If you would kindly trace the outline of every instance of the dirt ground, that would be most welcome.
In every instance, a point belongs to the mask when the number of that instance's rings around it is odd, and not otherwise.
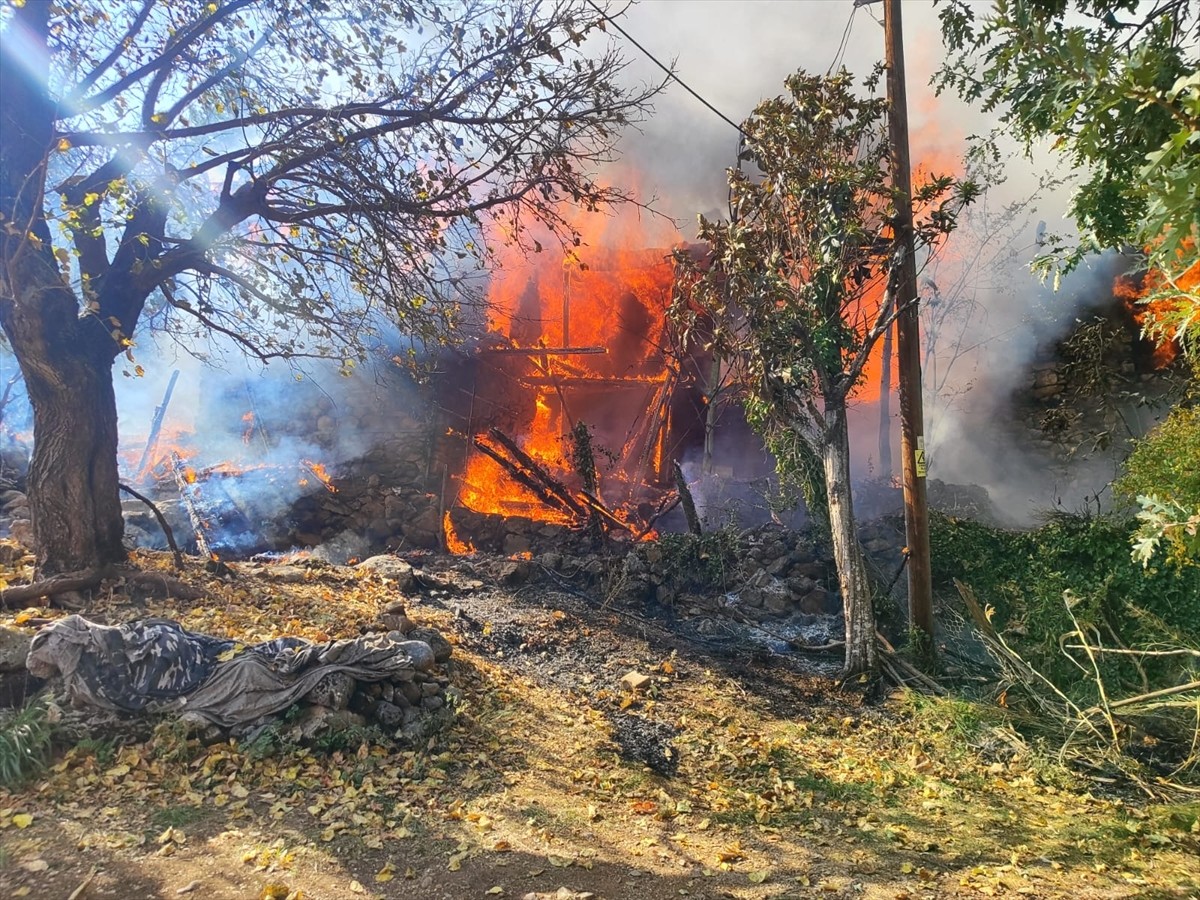
[[[663,900],[670,898],[941,898],[1011,896],[1039,898],[1187,898],[1200,896],[1200,803],[1155,804],[1064,772],[1051,758],[1005,739],[1006,728],[967,706],[831,679],[836,659],[772,655],[709,624],[674,620],[669,611],[619,608],[577,587],[568,570],[550,575],[531,563],[532,579],[501,587],[501,560],[428,557],[416,561],[433,576],[404,594],[412,620],[440,628],[456,646],[451,677],[465,695],[451,726],[420,749],[402,751],[367,739],[336,749],[200,743],[165,723],[144,742],[86,741],[62,753],[16,793],[0,791],[0,897],[69,900],[168,898],[310,900],[508,898]],[[398,592],[392,584],[353,569],[312,565],[297,579],[272,577],[272,567],[233,566],[236,578],[216,579],[197,566],[185,579],[209,591],[200,602],[129,598],[117,584],[87,615],[111,623],[152,615],[175,618],[190,629],[255,641],[285,634],[321,639],[356,636]],[[650,676],[647,686],[631,692],[620,681],[630,671]],[[141,553],[141,566],[166,569],[166,557]],[[59,615],[44,609],[0,616],[8,624],[36,614]]]

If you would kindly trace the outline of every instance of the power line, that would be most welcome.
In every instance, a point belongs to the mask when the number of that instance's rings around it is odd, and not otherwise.
[[[588,4],[592,7],[623,36],[647,57],[667,74],[669,78],[677,83],[712,112],[740,133],[744,135],[742,128],[724,114],[688,85],[671,69],[660,61],[628,33],[599,6],[592,0],[587,0]]]
[[[844,55],[852,29],[853,24],[859,5],[856,3],[851,9],[838,49],[835,54],[834,59],[827,70],[827,76],[839,65]]]

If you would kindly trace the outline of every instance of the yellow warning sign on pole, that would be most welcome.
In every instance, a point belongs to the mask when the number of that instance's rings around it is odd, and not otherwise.
[[[915,472],[917,477],[922,478],[926,477],[927,473],[927,462],[923,436],[916,437],[915,460]]]

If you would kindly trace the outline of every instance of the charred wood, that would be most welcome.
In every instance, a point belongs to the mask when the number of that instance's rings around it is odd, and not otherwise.
[[[473,441],[477,448],[499,464],[506,472],[535,495],[545,504],[561,512],[572,514],[579,514],[576,510],[556,496],[535,478],[477,436]]]
[[[170,549],[172,553],[176,569],[182,569],[184,565],[182,554],[177,545],[172,529],[159,509],[151,500],[125,484],[121,483],[118,487],[131,496],[140,501],[150,508],[163,531]]]
[[[570,511],[581,518],[585,518],[589,515],[587,508],[578,502],[569,489],[551,475],[535,460],[527,454],[513,441],[496,428],[491,428],[488,433],[490,437],[498,443],[507,451],[556,497],[566,504]]]
[[[673,464],[674,478],[690,532],[695,535],[702,535],[702,528],[692,495],[685,479],[680,463],[676,460]]]
[[[173,450],[171,454],[172,469],[179,491],[180,496],[187,511],[193,530],[199,553],[205,557],[211,557],[212,553],[207,539],[204,522],[197,509],[192,494],[192,489],[184,473],[185,466],[181,457]]]

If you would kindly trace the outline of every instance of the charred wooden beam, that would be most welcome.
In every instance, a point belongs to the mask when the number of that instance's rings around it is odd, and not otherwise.
[[[576,499],[568,488],[550,474],[535,460],[526,453],[511,439],[494,427],[489,429],[488,435],[504,448],[522,466],[526,468],[533,477],[537,479],[552,493],[568,506],[573,513],[582,518],[586,518],[588,514],[587,508]]]
[[[510,347],[506,348],[485,348],[479,352],[488,354],[537,356],[554,355],[558,356],[569,355],[587,355],[608,354],[607,348],[594,346],[590,347],[549,347],[527,348]]]
[[[157,444],[167,409],[172,397],[174,389],[180,374],[180,370],[174,370],[168,384],[161,403],[155,410],[148,439],[134,476],[135,480],[141,480],[145,474],[145,469]]]
[[[518,376],[514,378],[522,384],[530,386],[549,386],[584,387],[607,387],[644,388],[648,385],[657,385],[662,383],[662,379],[643,377],[597,377],[585,375],[558,375],[554,376]]]
[[[694,535],[702,535],[702,528],[693,497],[685,479],[680,463],[676,460],[673,464],[675,482],[684,510],[689,529]]]
[[[604,505],[602,501],[587,490],[583,490],[581,493],[591,511],[593,512],[609,524],[621,529],[632,532],[632,526],[623,521]]]
[[[183,502],[191,523],[199,552],[203,557],[211,557],[212,553],[206,535],[206,529],[205,524],[196,507],[192,493],[192,486],[188,481],[184,473],[185,465],[182,459],[177,452],[171,451],[172,470]]]
[[[476,436],[473,442],[478,449],[496,462],[512,477],[530,491],[547,505],[561,512],[571,515],[582,515],[552,493],[542,484],[530,474],[488,444],[481,437]]]

